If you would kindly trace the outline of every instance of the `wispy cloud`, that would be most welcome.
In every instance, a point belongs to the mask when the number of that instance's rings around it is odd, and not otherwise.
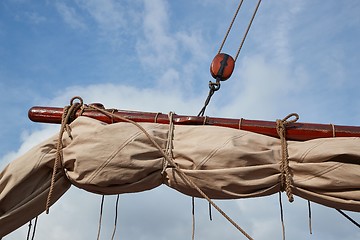
[[[143,22],[142,25],[143,30],[144,38],[137,42],[137,48],[138,54],[141,60],[145,65],[153,67],[165,67],[175,62],[178,50],[178,46],[176,40],[173,35],[170,34],[169,29],[169,10],[166,1],[161,0],[157,0],[153,1],[145,0],[144,3]]]
[[[75,29],[83,29],[87,28],[86,24],[83,19],[77,12],[75,8],[67,5],[67,4],[63,2],[57,1],[55,4],[57,10],[62,17],[65,22]]]
[[[25,15],[26,18],[31,22],[35,24],[39,24],[45,22],[46,22],[47,18],[44,16],[43,16],[36,12],[26,12]]]

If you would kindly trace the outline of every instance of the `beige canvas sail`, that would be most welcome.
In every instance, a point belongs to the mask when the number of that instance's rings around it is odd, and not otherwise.
[[[102,194],[114,194],[144,191],[165,184],[185,194],[200,197],[199,192],[193,189],[165,158],[162,152],[151,142],[150,138],[172,157],[178,167],[204,192],[212,199],[231,199],[255,197],[269,195],[280,191],[280,181],[281,145],[279,139],[240,130],[209,126],[174,126],[173,133],[169,134],[170,127],[164,124],[146,123],[141,124],[149,136],[136,126],[130,123],[105,124],[96,120],[84,117],[80,117],[71,124],[71,137],[65,132],[63,136],[63,155],[62,166],[58,171],[54,188],[53,202],[67,190],[71,184],[91,192]],[[288,141],[289,166],[291,174],[291,190],[293,194],[330,207],[360,212],[360,138],[328,138],[302,142]],[[49,188],[53,165],[56,154],[56,136],[39,145],[7,166],[0,174],[0,237],[14,230],[45,210],[45,203]]]

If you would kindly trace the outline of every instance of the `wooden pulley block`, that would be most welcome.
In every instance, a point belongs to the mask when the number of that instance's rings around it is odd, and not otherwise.
[[[231,76],[234,69],[235,63],[234,59],[229,55],[224,53],[218,53],[214,58],[210,66],[210,71],[213,78],[216,79],[223,81],[227,80]]]

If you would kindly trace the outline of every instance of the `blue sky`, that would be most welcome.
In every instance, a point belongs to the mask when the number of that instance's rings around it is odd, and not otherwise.
[[[81,95],[86,103],[99,102],[110,108],[163,112],[174,111],[179,114],[197,115],[208,93],[207,83],[211,78],[209,66],[218,49],[238,2],[234,1],[199,0],[185,1],[143,0],[139,1],[91,0],[38,1],[30,0],[3,0],[0,4],[0,107],[2,111],[0,122],[0,163],[1,167],[39,142],[55,133],[59,127],[33,123],[27,119],[27,110],[34,105],[66,106],[72,96]],[[273,0],[263,1],[237,62],[232,78],[222,84],[220,91],[215,94],[205,114],[213,116],[274,120],[283,117],[292,112],[297,112],[303,122],[331,123],[345,125],[358,125],[360,117],[358,94],[360,70],[360,3],[356,0],[335,1],[305,0]],[[191,199],[164,187],[149,192],[124,195],[120,201],[120,226],[117,234],[124,239],[169,239],[170,234],[176,234],[177,239],[191,238]],[[49,216],[41,216],[37,239],[87,239],[96,237],[99,197],[74,188],[57,202]],[[285,203],[286,232],[289,239],[340,239],[355,239],[360,237],[359,230],[333,210],[314,204],[313,209],[313,236],[308,235],[306,202],[297,197],[294,204]],[[277,195],[266,198],[219,202],[255,239],[280,239],[281,233]],[[241,235],[219,216],[212,223],[207,220],[206,204],[199,199],[197,211],[197,239],[238,239]],[[246,0],[223,51],[234,56],[256,1]],[[111,232],[114,199],[109,196],[104,231]],[[21,228],[4,239],[25,238],[26,228]],[[358,214],[351,215],[359,220]]]

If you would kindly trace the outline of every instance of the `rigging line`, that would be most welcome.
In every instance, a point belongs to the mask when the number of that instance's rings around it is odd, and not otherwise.
[[[36,228],[37,226],[38,216],[36,216],[34,225],[33,229],[32,236],[31,240],[34,240]]]
[[[310,234],[312,234],[312,219],[311,208],[311,204],[309,200],[308,201],[308,214],[309,228]]]
[[[259,0],[253,14],[251,19],[246,30],[241,43],[238,50],[236,55],[234,59],[235,61],[235,63],[237,59],[244,43],[251,26],[256,14],[261,2],[261,0]]]
[[[280,214],[282,229],[282,240],[285,240],[285,230],[284,215],[283,210],[282,199],[281,192],[279,192],[279,200],[280,210]]]
[[[336,209],[336,210],[351,222],[359,228],[360,228],[360,224],[358,223],[348,215],[339,209]]]
[[[102,219],[103,212],[104,200],[105,196],[103,194],[102,197],[100,209],[99,219],[98,228],[97,240],[101,239],[100,238],[101,227]]]
[[[196,239],[195,238],[195,227],[196,223],[195,220],[196,222],[195,217],[195,199],[196,198],[192,197],[192,240]]]
[[[111,239],[112,240],[114,239],[117,227],[118,213],[118,208],[120,195],[118,194],[117,193],[116,205],[115,214],[114,227]]]
[[[29,240],[30,239],[30,235],[32,224],[32,220],[30,220],[28,226],[27,238],[25,239]]]
[[[225,43],[231,29],[235,20],[242,5],[243,1],[244,0],[240,0],[242,1],[240,2],[236,11],[231,22],[225,35],[221,45],[218,51],[218,55],[220,53]]]

